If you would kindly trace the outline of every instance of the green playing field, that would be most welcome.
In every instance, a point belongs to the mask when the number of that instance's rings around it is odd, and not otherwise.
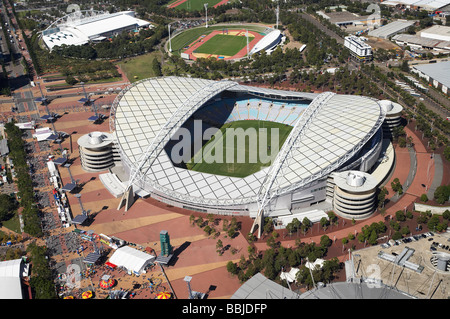
[[[192,11],[196,10],[201,12],[205,12],[204,5],[206,3],[208,3],[208,8],[212,7],[221,1],[222,0],[188,0],[173,8],[179,10],[184,9],[188,11]],[[170,1],[168,5],[169,5],[173,3],[177,1],[175,0],[174,1]]]
[[[217,34],[210,39],[199,47],[193,52],[199,53],[219,55],[228,56],[234,56],[242,49],[246,46],[247,40],[246,36],[226,35],[221,34]],[[249,43],[254,38],[249,36]]]
[[[284,124],[273,122],[254,120],[243,120],[225,124],[203,147],[192,159],[191,163],[187,163],[187,168],[195,171],[219,175],[238,177],[244,177],[252,174],[266,167],[271,165],[277,154],[293,127]],[[278,145],[272,145],[272,134],[278,134]],[[269,155],[269,160],[265,159],[265,155]],[[265,141],[262,139],[262,135],[266,136]],[[265,128],[268,134],[263,133]],[[259,150],[263,144],[262,151]],[[256,133],[256,143],[254,138]]]

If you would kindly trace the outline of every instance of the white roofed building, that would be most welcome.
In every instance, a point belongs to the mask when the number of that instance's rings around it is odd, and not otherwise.
[[[0,261],[0,299],[24,299],[24,290],[22,284],[22,278],[28,276],[28,264],[25,264],[22,259],[14,259],[16,260]]]
[[[125,11],[114,13],[101,12],[101,11],[88,10],[86,11],[76,11],[59,19],[50,25],[47,29],[42,32],[42,38],[46,46],[51,50],[54,46],[69,45],[82,45],[91,42],[97,42],[116,35],[122,32],[136,30],[147,27],[152,27],[151,23],[144,20],[136,18],[134,11]]]
[[[118,148],[124,170],[122,182],[149,193],[155,199],[174,206],[206,213],[255,216],[258,211],[258,200],[267,190],[271,197],[270,206],[265,212],[265,216],[281,216],[287,224],[296,213],[302,213],[319,218],[325,217],[326,207],[322,208],[311,205],[325,201],[327,189],[327,178],[332,172],[350,169],[368,171],[379,158],[383,139],[382,125],[386,116],[386,110],[379,101],[362,96],[342,95],[327,92],[319,94],[278,90],[241,85],[232,81],[214,81],[202,79],[177,77],[161,77],[139,81],[131,85],[119,94],[111,107],[110,128]],[[268,120],[293,127],[272,165],[247,176],[239,177],[199,172],[175,165],[171,157],[172,138],[178,130],[194,125],[193,121],[204,117],[220,126],[235,120]],[[117,192],[122,191],[123,186],[117,186]]]

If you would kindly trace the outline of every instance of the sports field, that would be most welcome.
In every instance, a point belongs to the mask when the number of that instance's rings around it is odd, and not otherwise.
[[[218,4],[223,0],[174,0],[169,2],[168,7],[171,8],[175,8],[179,10],[183,9],[189,11],[195,11],[193,10],[201,11],[205,12],[204,5],[206,3],[208,3],[208,8],[214,7],[214,6]]]
[[[247,39],[245,36],[227,35],[221,34],[217,34],[203,44],[194,51],[196,53],[200,53],[218,55],[228,56],[232,56],[236,55],[239,51],[245,47],[247,43]],[[255,37],[249,35],[249,42]]]
[[[172,39],[171,43],[172,45],[173,54],[180,55],[180,53],[184,51],[202,35],[206,37],[216,30],[216,32],[221,32],[225,29],[229,30],[230,34],[230,30],[241,30],[242,32],[249,31],[249,37],[254,36],[253,32],[263,37],[268,26],[252,24],[245,25],[225,24],[221,25],[215,25],[209,26],[206,30],[205,26],[188,29],[175,35]]]
[[[271,165],[277,154],[293,127],[283,124],[274,122],[253,120],[242,120],[225,124],[220,129],[203,147],[192,159],[191,162],[186,165],[188,169],[200,172],[235,177],[244,177],[252,174],[266,167]],[[278,134],[278,145],[272,145],[272,134]],[[266,155],[270,156],[268,161],[263,158]]]

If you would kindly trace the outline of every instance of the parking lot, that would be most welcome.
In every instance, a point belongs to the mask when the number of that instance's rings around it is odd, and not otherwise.
[[[449,253],[450,239],[450,233],[437,234],[433,232],[428,232],[423,234],[410,237],[395,241],[391,240],[387,243],[358,250],[354,255],[355,269],[357,276],[370,277],[376,277],[382,281],[386,285],[391,286],[409,294],[418,299],[448,299],[450,296],[450,272],[443,272],[434,267],[431,262],[432,252],[437,251]],[[378,253],[382,252],[396,256],[400,255],[406,246],[415,251],[407,261],[424,267],[420,273],[380,258]]]

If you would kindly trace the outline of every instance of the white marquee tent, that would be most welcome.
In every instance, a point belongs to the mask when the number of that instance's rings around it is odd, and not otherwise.
[[[119,267],[123,267],[132,272],[136,274],[141,274],[144,270],[147,265],[153,262],[156,258],[155,256],[151,255],[128,246],[125,246],[118,248],[110,258],[109,262]]]
[[[22,288],[21,283],[22,277],[28,275],[28,266],[22,263],[22,259],[17,259],[13,260],[4,261],[0,262],[0,299],[23,299]]]

